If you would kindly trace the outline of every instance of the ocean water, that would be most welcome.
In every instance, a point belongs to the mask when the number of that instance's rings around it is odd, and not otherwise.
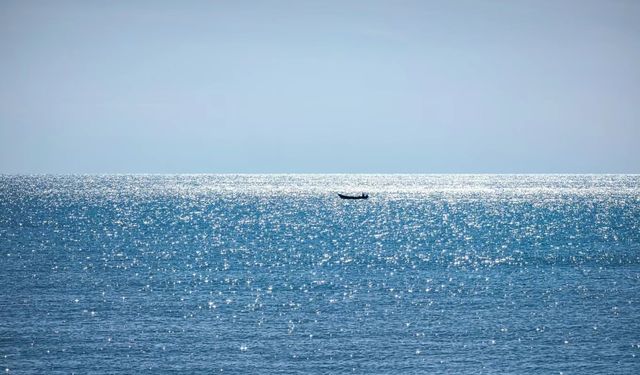
[[[373,374],[555,374],[640,374],[640,176],[618,175],[195,175],[7,176],[0,176],[0,371],[18,374],[90,373]],[[369,200],[349,201],[338,199],[336,193],[370,193]]]

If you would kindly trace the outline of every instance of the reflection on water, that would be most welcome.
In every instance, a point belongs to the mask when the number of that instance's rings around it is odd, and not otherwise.
[[[105,176],[0,176],[0,365],[16,373],[129,372],[148,369],[152,372],[227,373],[542,373],[637,373],[640,369],[640,177],[619,175],[571,176],[441,175],[253,175]],[[337,198],[337,193],[370,193],[367,201],[347,201]]]

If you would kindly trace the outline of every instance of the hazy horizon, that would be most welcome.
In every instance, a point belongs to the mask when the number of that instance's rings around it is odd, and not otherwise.
[[[639,174],[640,165],[640,1],[449,1],[346,1],[190,2],[2,1],[0,9],[0,174],[28,174],[325,173],[508,174]]]

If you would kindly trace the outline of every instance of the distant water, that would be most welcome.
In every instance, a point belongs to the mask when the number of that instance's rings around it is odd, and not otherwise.
[[[352,175],[36,176],[4,176],[0,176],[0,369],[12,373],[98,373],[365,374],[503,373],[518,374],[640,374],[640,176],[608,175],[563,176],[471,175]],[[347,201],[338,199],[336,193],[371,194],[367,201]]]

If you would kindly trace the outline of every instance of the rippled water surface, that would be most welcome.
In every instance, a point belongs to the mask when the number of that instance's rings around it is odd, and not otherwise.
[[[0,176],[0,370],[12,373],[119,373],[145,372],[307,374],[359,373],[363,374],[490,373],[640,374],[640,177],[617,175],[559,176],[369,175],[11,176]],[[369,200],[347,201],[338,199],[336,193],[369,193]]]

